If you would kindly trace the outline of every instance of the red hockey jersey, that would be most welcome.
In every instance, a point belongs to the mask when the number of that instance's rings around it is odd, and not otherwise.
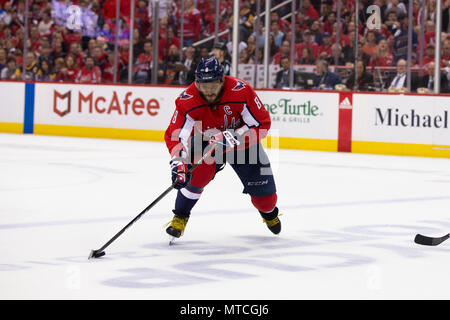
[[[165,133],[165,141],[171,156],[178,155],[179,151],[184,150],[188,151],[188,141],[195,131],[199,133],[198,131],[204,132],[210,130],[216,129],[220,131],[231,129],[242,135],[247,135],[250,140],[246,143],[246,147],[255,143],[266,137],[271,124],[270,116],[252,87],[244,81],[230,76],[225,76],[223,93],[218,103],[214,105],[208,105],[200,95],[195,83],[191,84],[175,101],[176,107],[170,123]]]

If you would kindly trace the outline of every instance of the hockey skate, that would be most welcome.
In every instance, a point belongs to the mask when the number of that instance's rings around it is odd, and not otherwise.
[[[261,212],[260,213],[263,219],[263,221],[267,226],[270,231],[275,234],[279,234],[281,230],[281,223],[278,217],[279,216],[277,206],[273,211],[269,213],[265,213]]]
[[[176,238],[180,238],[183,234],[186,227],[186,225],[189,219],[189,217],[185,217],[178,215],[175,212],[174,218],[169,222],[170,224],[166,231],[169,235],[173,237],[171,241],[171,243]]]

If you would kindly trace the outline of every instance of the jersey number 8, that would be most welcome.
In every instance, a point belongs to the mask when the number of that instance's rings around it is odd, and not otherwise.
[[[254,100],[256,104],[258,107],[258,109],[261,109],[262,105],[257,96],[256,95]]]

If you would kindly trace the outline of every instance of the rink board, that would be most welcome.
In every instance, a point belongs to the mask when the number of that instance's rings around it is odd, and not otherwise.
[[[353,101],[354,105],[353,112],[352,135],[352,151],[359,153],[402,155],[412,156],[445,157],[450,158],[450,96],[395,95],[353,94]]]
[[[336,151],[379,154],[437,157],[450,158],[450,95],[390,94],[339,92],[296,91],[263,89],[256,91],[271,116],[272,124],[268,139],[263,140],[265,146],[272,148],[326,151]],[[164,133],[173,114],[175,99],[184,91],[183,87],[129,85],[84,85],[80,84],[1,82],[2,106],[0,110],[0,132],[29,133],[49,135],[139,140],[164,141]]]
[[[22,133],[24,125],[24,118],[25,92],[25,83],[19,82],[2,82],[0,85],[0,132],[13,133]]]
[[[339,93],[333,93],[306,92],[292,91],[265,90],[255,90],[271,116],[272,125],[269,134],[271,137],[267,143],[268,147],[287,149],[316,150],[319,151],[337,151],[338,139],[338,120],[339,112],[338,105]],[[278,146],[272,142],[278,139]]]
[[[121,86],[103,86],[60,84],[45,84],[36,84],[36,93],[35,97],[36,111],[34,120],[37,134],[40,125],[47,125],[80,127],[82,132],[87,128],[93,128],[93,136],[97,133],[96,128],[147,130],[153,131],[162,129],[161,125],[168,122],[173,112],[166,106],[174,102],[172,97],[180,93],[180,89]]]
[[[36,85],[34,129],[35,134],[122,139],[164,141],[164,133],[174,112],[174,101],[183,92],[184,88],[178,87],[84,85],[40,83]],[[286,92],[281,95],[279,91],[257,91],[271,115],[272,123],[270,134],[271,138],[264,142],[265,146],[292,149],[331,151],[337,151],[337,122],[338,110],[336,106],[337,102],[330,103],[333,99],[337,101],[338,94]]]

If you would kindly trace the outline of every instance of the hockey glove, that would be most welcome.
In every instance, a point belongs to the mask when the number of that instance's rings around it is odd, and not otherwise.
[[[174,188],[177,189],[181,189],[187,186],[187,185],[191,179],[191,174],[189,170],[190,165],[188,164],[186,159],[178,157],[171,160],[170,162],[172,178],[172,183],[174,184]]]

